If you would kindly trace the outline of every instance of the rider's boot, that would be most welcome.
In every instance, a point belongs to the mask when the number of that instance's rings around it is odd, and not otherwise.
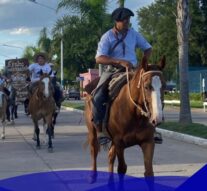
[[[103,130],[103,125],[104,124],[100,123],[96,125],[95,124],[97,136],[98,142],[100,145],[104,145],[110,142],[111,140],[111,139],[106,129],[104,128]]]

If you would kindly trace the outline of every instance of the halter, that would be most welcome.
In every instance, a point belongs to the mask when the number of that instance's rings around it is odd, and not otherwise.
[[[150,117],[150,113],[148,108],[147,105],[146,101],[146,97],[144,93],[144,88],[142,84],[142,90],[144,102],[144,105],[147,112],[144,111],[140,105],[139,105],[132,99],[130,90],[129,77],[129,72],[127,67],[126,69],[127,77],[127,81],[128,87],[129,97],[131,101],[138,110],[140,111],[141,115],[142,115],[148,118]],[[153,73],[162,74],[162,72],[160,71],[155,71],[157,70],[144,72],[143,68],[140,73],[140,77],[138,83],[137,88],[140,88],[141,84],[141,82],[145,76],[146,76]]]

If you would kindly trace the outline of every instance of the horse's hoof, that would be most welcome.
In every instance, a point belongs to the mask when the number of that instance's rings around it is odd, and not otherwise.
[[[37,141],[37,138],[35,137],[32,138],[33,141]]]
[[[48,151],[49,153],[53,153],[53,147],[48,147]]]
[[[5,135],[3,133],[1,136],[2,141],[3,140],[5,139]]]

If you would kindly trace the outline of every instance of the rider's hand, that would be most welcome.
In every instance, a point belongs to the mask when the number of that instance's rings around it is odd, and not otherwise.
[[[120,60],[120,65],[124,67],[130,69],[128,70],[132,69],[132,64],[129,62],[124,60]]]

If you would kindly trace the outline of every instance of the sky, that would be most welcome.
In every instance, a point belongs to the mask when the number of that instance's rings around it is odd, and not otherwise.
[[[33,0],[0,0],[0,68],[3,68],[6,59],[22,58],[23,51],[26,46],[36,46],[38,39],[40,30],[44,27],[47,27],[50,31],[58,19],[69,12],[68,10],[61,10],[58,12],[55,11],[60,0],[35,0],[42,5],[31,2]],[[125,0],[125,7],[131,9],[134,13],[140,8],[144,6],[150,5],[154,0]],[[108,11],[110,14],[117,6],[117,0],[109,0]],[[137,30],[137,21],[135,15],[131,20],[133,27]]]

